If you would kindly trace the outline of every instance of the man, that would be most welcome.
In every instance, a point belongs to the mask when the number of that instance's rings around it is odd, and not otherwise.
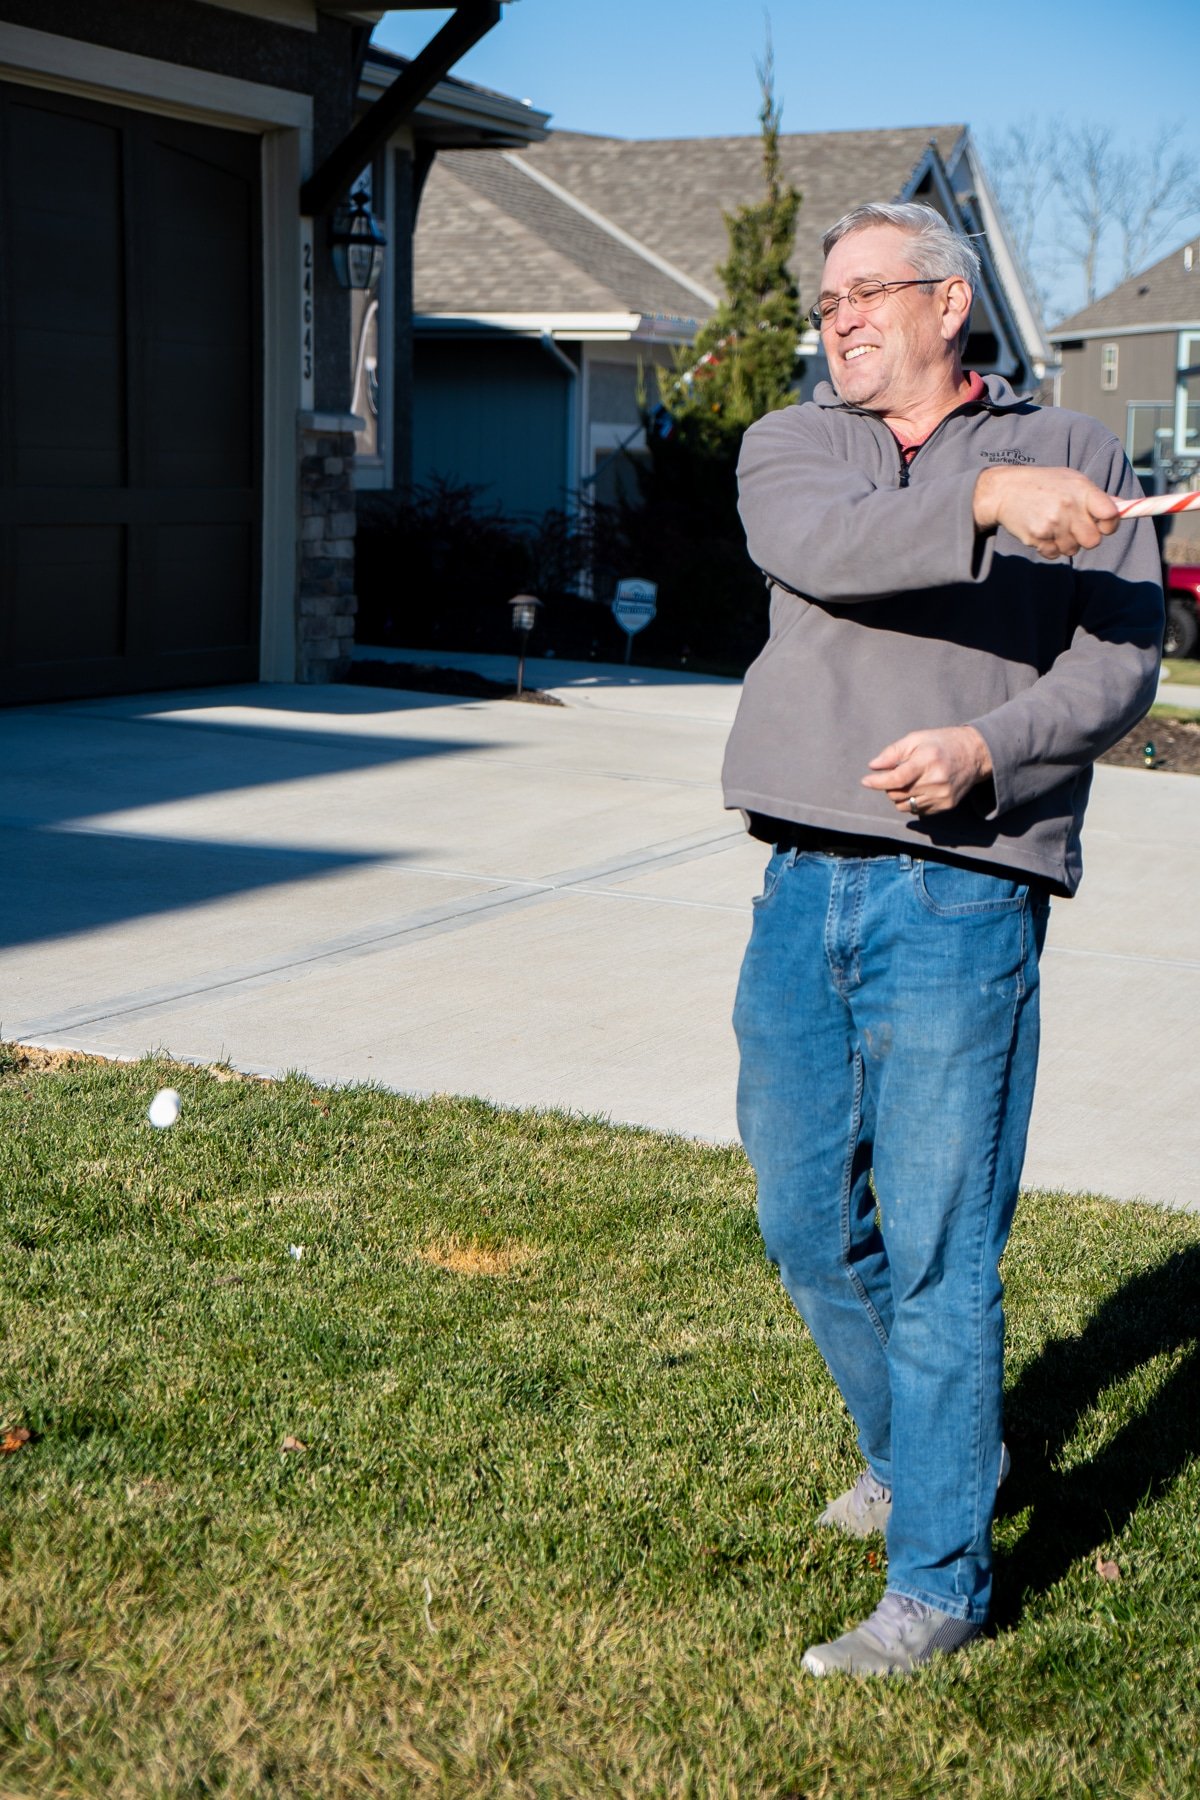
[[[975,252],[928,206],[858,206],[829,231],[815,321],[832,373],[810,403],[769,414],[747,432],[738,470],[749,552],[772,584],[770,641],[748,673],[725,761],[726,804],[746,812],[752,832],[773,846],[738,989],[739,1125],[756,1174],[763,1241],[849,1405],[867,1469],[821,1520],[861,1536],[887,1529],[888,1589],[868,1621],[803,1656],[808,1672],[904,1673],[977,1637],[989,1613],[992,1515],[1002,1468],[1002,1290],[998,1268],[1015,1207],[1038,1056],[1038,964],[1052,894],[1070,896],[1081,878],[1079,835],[1094,760],[1142,716],[1155,693],[1163,607],[1153,527],[1117,521],[1117,499],[1139,491],[1117,442],[1096,420],[1018,400],[1004,380],[964,373],[960,359],[979,268]]]

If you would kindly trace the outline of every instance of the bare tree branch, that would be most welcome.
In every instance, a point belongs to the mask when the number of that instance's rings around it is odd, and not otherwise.
[[[1093,121],[1063,132],[1053,164],[1058,192],[1067,217],[1074,222],[1075,231],[1069,246],[1083,272],[1086,291],[1086,304],[1090,305],[1097,296],[1100,249],[1108,223],[1115,212],[1117,200],[1124,179],[1125,163],[1116,147],[1111,128]]]
[[[1016,249],[1027,270],[1033,266],[1035,236],[1041,215],[1055,185],[1054,153],[1060,131],[1055,122],[1026,117],[1009,125],[1003,132],[990,135],[984,144],[988,170],[996,189]]]
[[[1092,304],[1101,285],[1125,279],[1165,253],[1177,238],[1200,224],[1200,173],[1188,149],[1188,131],[1181,122],[1166,123],[1147,145],[1120,139],[1109,125],[1096,121],[1069,128],[1056,118],[1045,120],[1026,116],[984,141],[988,166],[1016,250],[1043,310],[1051,317],[1057,309],[1050,296],[1080,278],[1085,291],[1083,304]],[[1077,288],[1068,304],[1080,305]]]
[[[1034,299],[1046,317],[1053,313],[1052,290],[1060,276],[1061,249],[1054,234],[1047,235],[1044,228],[1056,187],[1055,152],[1062,128],[1058,120],[1027,116],[1010,124],[1004,131],[991,134],[984,142],[987,170],[996,193],[1015,252]]]
[[[1165,125],[1139,158],[1127,158],[1114,187],[1113,218],[1121,243],[1121,280],[1146,267],[1160,248],[1166,248],[1165,240],[1200,210],[1200,186],[1193,157],[1178,146],[1185,135],[1181,125]]]

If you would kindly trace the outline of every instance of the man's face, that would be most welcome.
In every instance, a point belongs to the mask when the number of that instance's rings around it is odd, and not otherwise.
[[[890,291],[870,312],[859,312],[843,299],[834,318],[821,329],[835,391],[847,403],[882,413],[902,413],[943,381],[954,363],[954,344],[943,329],[946,283],[936,283],[931,294],[913,286]],[[911,236],[889,225],[873,225],[842,238],[829,253],[821,279],[820,298],[844,294],[859,281],[911,280],[917,272],[910,261]]]

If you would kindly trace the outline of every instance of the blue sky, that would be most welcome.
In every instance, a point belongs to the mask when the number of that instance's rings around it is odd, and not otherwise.
[[[981,134],[1029,113],[1056,113],[1073,120],[1099,118],[1132,133],[1151,131],[1162,117],[1189,120],[1195,130],[1196,24],[1193,0],[1166,0],[1138,8],[1115,0],[1010,0],[989,7],[961,5],[945,14],[952,22],[938,42],[937,12],[898,0],[865,0],[821,6],[777,1],[770,9],[785,129],[802,131],[966,121]],[[758,0],[519,0],[505,7],[501,23],[460,63],[457,74],[533,102],[559,127],[633,137],[735,134],[756,130],[757,87],[753,62],[762,49],[764,9]],[[405,54],[416,52],[449,11],[391,12],[375,33],[376,41]]]
[[[822,6],[775,0],[770,12],[785,132],[967,123],[986,152],[989,137],[1022,120],[1105,123],[1132,156],[1164,124],[1179,124],[1181,145],[1197,145],[1195,0],[1161,0],[1139,7],[1115,0],[1008,0],[988,7],[959,4],[940,40],[934,11],[905,0],[866,0]],[[758,85],[754,65],[763,48],[765,10],[759,0],[518,0],[506,6],[500,23],[458,64],[455,73],[548,110],[554,127],[627,137],[751,134],[757,130]],[[413,55],[451,13],[433,9],[390,13],[374,33],[377,43]],[[1063,312],[1083,302],[1070,271],[1047,280]],[[1200,205],[1153,252],[1159,255],[1200,231]],[[1053,263],[1058,224],[1047,214],[1042,233],[1047,264]],[[1102,264],[1102,289],[1115,281],[1120,269]],[[1200,146],[1194,158],[1200,188]]]

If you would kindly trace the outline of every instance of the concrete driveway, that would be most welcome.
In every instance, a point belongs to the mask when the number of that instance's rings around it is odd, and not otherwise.
[[[374,1080],[401,1091],[473,1093],[507,1104],[566,1108],[715,1140],[733,1140],[735,1057],[728,1012],[763,854],[721,807],[717,776],[738,684],[664,672],[531,664],[530,679],[565,699],[561,708],[352,688],[247,687],[80,703],[0,713],[7,794],[0,885],[0,1030],[5,1038],[133,1058],[150,1049],[265,1073],[301,1068],[320,1081]],[[1200,1013],[1200,779],[1101,768],[1085,843],[1089,871],[1080,900],[1057,905],[1044,967],[1044,1065],[1025,1179],[1031,1183],[1190,1207],[1200,1204],[1200,1109],[1195,1105],[1196,1021]]]

